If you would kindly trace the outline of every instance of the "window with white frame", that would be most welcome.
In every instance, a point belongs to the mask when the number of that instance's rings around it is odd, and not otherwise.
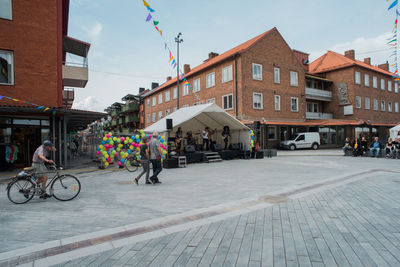
[[[360,72],[357,72],[356,70],[355,75],[355,84],[361,84],[361,76]]]
[[[275,111],[280,111],[280,95],[275,95],[274,98],[274,107]]]
[[[152,122],[156,122],[156,113],[152,113]]]
[[[277,138],[277,127],[275,126],[268,126],[267,131],[268,139],[271,140],[276,140]]]
[[[158,118],[159,120],[163,118],[163,111],[159,111]]]
[[[392,90],[392,82],[390,81],[388,81],[388,91],[391,92]]]
[[[253,80],[260,80],[261,82],[262,78],[262,65],[260,64],[253,63],[252,66],[252,72]]]
[[[158,96],[158,102],[160,105],[163,101],[163,95],[161,92]]]
[[[385,100],[381,100],[381,111],[385,111],[386,109],[386,105]]]
[[[364,85],[369,87],[370,85],[370,79],[368,74],[364,74]]]
[[[223,83],[233,80],[232,67],[232,65],[228,66],[222,69],[222,83]]]
[[[375,99],[373,101],[373,110],[378,111],[378,101],[379,100]]]
[[[183,90],[182,88],[183,91],[182,96],[185,96],[189,94],[189,84],[185,84],[184,86],[183,84]]]
[[[210,98],[212,99],[208,99],[207,98],[206,103],[215,103],[215,98]]]
[[[394,82],[394,89],[395,93],[398,93],[399,92],[398,88],[399,90],[398,83],[396,82]]]
[[[199,78],[193,81],[193,91],[196,92],[200,91],[201,87],[200,89],[200,78]]]
[[[151,119],[150,114],[147,114],[146,119],[147,123],[150,123],[151,121]]]
[[[263,98],[261,93],[253,93],[253,109],[262,109],[263,107]]]
[[[377,88],[378,86],[377,77],[374,76],[373,79],[373,88]]]
[[[298,98],[296,97],[291,97],[291,111],[294,112],[298,112]]]
[[[385,90],[385,80],[383,79],[381,79],[381,90]]]
[[[355,98],[356,108],[360,109],[362,104],[361,103],[361,97],[360,96],[356,96]]]
[[[223,109],[225,110],[229,110],[233,109],[233,95],[231,94],[227,95],[225,95],[222,97]]]
[[[307,106],[307,112],[316,113],[320,112],[319,111],[319,107],[318,103],[310,102],[308,102],[306,108]]]
[[[151,100],[149,99],[147,99],[147,107],[150,107]]]
[[[165,112],[165,114],[166,116],[170,115],[170,109],[167,109]]]
[[[170,100],[170,91],[169,90],[165,92],[165,102],[171,101]]]
[[[12,20],[12,0],[0,0],[0,18],[11,20]]]
[[[280,68],[276,67],[274,67],[274,83],[279,84],[280,82]]]
[[[298,73],[294,71],[290,71],[290,85],[293,86],[298,86]]]
[[[156,106],[156,100],[157,102],[156,97],[157,96],[153,96],[152,101],[152,106]]]
[[[388,112],[392,112],[392,102],[390,101],[388,101]]]
[[[399,103],[397,102],[395,102],[394,107],[395,112],[398,113],[399,111]]]
[[[370,109],[370,98],[369,97],[365,97],[365,104],[364,102],[365,107],[364,108],[368,110]]]
[[[209,88],[215,86],[215,72],[213,72],[208,74],[207,73],[206,80],[206,88]]]
[[[13,85],[14,83],[14,65],[13,52],[10,51],[0,50],[0,84]]]
[[[176,86],[173,90],[173,99],[177,99],[178,88]]]

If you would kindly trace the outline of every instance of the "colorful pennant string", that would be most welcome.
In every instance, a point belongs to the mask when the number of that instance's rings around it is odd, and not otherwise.
[[[398,46],[397,48],[398,41],[397,43],[398,38],[397,34],[398,26],[398,19],[400,15],[400,13],[398,7],[398,0],[394,0],[387,9],[390,10],[395,7],[396,13],[396,17],[392,31],[394,35],[391,37],[386,40],[388,40],[387,44],[391,49],[392,47],[393,51],[389,58],[393,58],[394,63],[390,66],[394,68],[393,77],[396,82],[400,81],[400,77],[398,69],[398,52],[397,54]],[[388,2],[389,0],[385,1]]]
[[[12,97],[1,95],[0,96],[0,100],[7,99],[12,101],[26,104],[31,105],[36,107],[36,109],[43,109],[43,111],[46,111],[50,109],[49,107],[41,106],[43,105],[38,105],[34,103],[29,102],[24,100],[17,99]]]

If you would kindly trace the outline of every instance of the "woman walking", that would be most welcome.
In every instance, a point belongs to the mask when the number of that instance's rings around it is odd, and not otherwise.
[[[143,176],[146,172],[146,184],[152,184],[152,183],[149,179],[150,170],[149,153],[149,149],[147,143],[147,138],[145,137],[142,138],[142,143],[143,143],[140,147],[141,164],[142,164],[143,169],[142,173],[140,173],[138,177],[134,179],[134,180],[137,186],[138,184],[138,182],[142,175]]]

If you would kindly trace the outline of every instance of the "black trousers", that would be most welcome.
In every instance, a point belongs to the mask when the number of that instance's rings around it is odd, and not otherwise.
[[[152,159],[151,161],[153,169],[153,173],[151,177],[150,178],[151,181],[153,182],[157,182],[159,181],[158,176],[158,175],[162,170],[161,161],[157,161],[156,159]]]
[[[228,146],[228,138],[225,138],[224,141],[225,145],[224,150],[227,150]]]
[[[203,150],[204,150],[208,151],[209,149],[209,139],[204,139],[203,137]],[[204,147],[206,144],[206,149],[204,149]]]

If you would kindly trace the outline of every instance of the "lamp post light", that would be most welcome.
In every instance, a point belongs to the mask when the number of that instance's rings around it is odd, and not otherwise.
[[[179,48],[179,44],[183,42],[183,41],[182,37],[181,39],[182,33],[179,32],[177,36],[175,37],[175,41],[177,44],[177,109],[179,109],[179,77]]]

